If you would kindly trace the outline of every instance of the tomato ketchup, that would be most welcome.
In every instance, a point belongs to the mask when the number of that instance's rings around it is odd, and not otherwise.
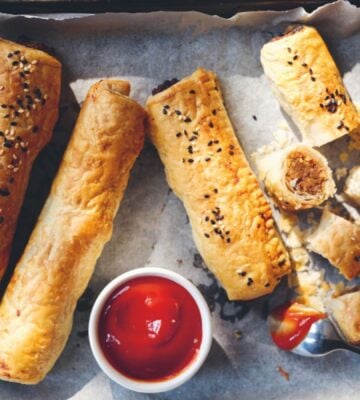
[[[100,345],[105,356],[109,362],[116,370],[132,379],[152,381],[157,381],[169,379],[175,376],[191,363],[199,351],[202,339],[202,323],[199,309],[195,301],[185,288],[169,279],[156,276],[145,276],[132,279],[121,285],[110,295],[102,310],[99,323],[98,334]]]
[[[326,317],[327,315],[318,311],[295,302],[296,303],[289,304],[279,307],[272,312],[271,317],[270,329],[272,338],[275,344],[280,348],[284,350],[291,350],[299,344],[305,337],[308,333],[313,323]]]

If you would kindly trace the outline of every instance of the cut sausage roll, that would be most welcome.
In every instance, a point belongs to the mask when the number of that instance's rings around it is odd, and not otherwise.
[[[272,292],[281,278],[289,272],[290,266],[288,254],[276,230],[272,216],[271,208],[266,200],[239,144],[224,106],[223,100],[215,74],[199,68],[196,72],[164,91],[148,99],[147,108],[149,115],[149,133],[164,165],[169,185],[183,202],[189,217],[195,242],[207,265],[221,282],[231,300],[243,300],[252,299]]]
[[[58,110],[61,81],[61,64],[53,57],[42,51],[0,39],[0,182],[0,280],[4,274],[9,260],[14,233],[18,217],[23,201],[33,162],[41,150],[48,142],[52,135],[52,131],[58,116]]]
[[[273,196],[280,207],[286,210],[294,211],[308,209],[319,205],[335,193],[336,189],[335,184],[333,180],[331,171],[325,158],[322,154],[309,146],[301,144],[297,144],[266,156],[262,162],[265,174],[264,183],[269,194]]]
[[[348,196],[350,200],[358,206],[360,207],[360,166],[356,166],[351,169],[349,175],[346,180],[344,189],[344,193]]]
[[[144,137],[144,110],[134,101],[127,97],[131,86],[126,81],[104,80],[92,86],[87,96],[77,121],[74,131],[48,198],[33,232],[0,304],[0,379],[29,384],[38,383],[53,366],[64,347],[70,332],[76,303],[85,289],[94,270],[95,264],[105,244],[111,237],[113,221],[126,187],[131,169],[143,145]]]
[[[360,345],[360,291],[355,291],[357,292],[347,293],[331,299],[327,303],[327,307],[337,324],[343,335],[344,335],[348,342],[355,345]]]
[[[339,71],[325,43],[315,28],[307,26],[296,26],[291,28],[283,35],[275,38],[263,46],[261,53],[261,61],[265,74],[271,82],[273,91],[283,108],[293,120],[301,132],[304,142],[312,146],[320,146],[339,138],[349,133],[360,143],[360,120],[356,109],[344,85]]]
[[[342,275],[349,280],[360,275],[360,226],[345,219],[333,213],[325,208],[319,225],[313,234],[306,239],[309,245],[309,249],[327,258],[332,265],[337,268]]]

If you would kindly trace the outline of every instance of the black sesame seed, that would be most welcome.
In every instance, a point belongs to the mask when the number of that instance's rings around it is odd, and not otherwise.
[[[213,141],[212,140],[208,142],[208,146],[212,146],[213,145]]]
[[[251,286],[253,284],[253,280],[250,276],[247,281],[247,286]]]
[[[287,49],[290,54],[292,51],[290,47],[287,48]]]
[[[14,61],[13,60],[12,65],[15,66],[19,65],[19,62],[18,61]]]
[[[212,109],[212,114],[215,116],[217,114],[217,110],[215,108],[213,111]]]
[[[267,283],[263,286],[267,288],[268,287],[270,287],[270,283]]]
[[[32,127],[32,132],[35,133],[39,131],[39,127],[35,125],[35,126]]]
[[[9,52],[11,53],[8,53],[7,57],[9,58],[13,57],[13,53]]]
[[[199,136],[199,133],[196,131],[191,132],[194,134],[192,135]]]
[[[15,55],[19,55],[20,54],[20,50],[15,50],[14,53]]]
[[[26,153],[28,150],[28,148],[26,147],[21,147],[21,151],[24,153]]]
[[[12,148],[14,146],[14,142],[10,140],[6,139],[4,141],[4,147],[8,148]]]
[[[350,128],[347,126],[345,126],[345,130],[348,131],[350,131]]]
[[[185,123],[188,123],[192,121],[190,117],[186,117],[184,120]]]
[[[257,119],[256,115],[254,115],[252,116],[253,120],[257,121]]]
[[[196,93],[195,90],[190,90],[189,93],[191,94],[195,94]]]
[[[10,108],[8,109],[12,109],[16,108],[12,105],[7,106]]]
[[[311,79],[314,83],[316,80],[316,78],[312,76]]]
[[[197,136],[191,136],[193,137],[189,138],[190,143],[191,142],[195,140],[197,140]]]
[[[7,109],[7,105],[6,104],[2,104],[1,107],[5,109],[6,107]]]
[[[204,197],[206,199],[210,198],[210,195],[209,194],[205,194]]]
[[[222,148],[218,148],[216,151],[217,153],[218,151],[218,153],[222,151]]]
[[[294,63],[291,61],[286,62],[290,65],[292,65]]]
[[[10,184],[14,183],[15,180],[14,177],[10,177],[8,180],[8,181]]]
[[[207,222],[209,221],[209,217],[207,215],[205,218],[206,223]]]
[[[298,55],[295,55],[293,58],[293,60],[297,60],[298,59]]]
[[[234,155],[234,152],[233,151],[229,151],[229,155],[232,156]]]
[[[175,114],[179,116],[181,115],[181,111],[179,110],[175,110]]]
[[[0,196],[6,197],[10,195],[10,190],[9,192],[8,188],[4,187],[2,188],[0,188]]]
[[[193,149],[191,145],[189,146],[188,147],[188,151],[191,155],[193,153]]]
[[[20,72],[19,75],[20,77],[24,79],[26,76],[24,72]]]
[[[164,105],[165,110],[166,109],[170,109],[170,106],[168,105]],[[41,93],[41,92],[40,91],[40,93]]]
[[[162,113],[165,115],[169,114],[168,113],[167,109],[163,108]]]
[[[207,162],[208,162],[212,159],[209,157],[204,160]]]
[[[9,116],[11,115],[8,114],[4,115],[5,120],[6,119],[10,117]]]
[[[193,163],[195,161],[192,159],[188,159],[189,164],[190,163]]]
[[[207,239],[208,238],[211,236],[207,233],[204,233],[204,235]]]
[[[218,144],[219,142],[219,140],[214,140],[214,144]]]
[[[212,220],[210,221],[212,225],[215,225],[216,223],[216,221],[214,220]]]
[[[15,126],[18,124],[14,121],[11,121],[10,124],[10,126]]]
[[[227,243],[230,243],[231,241],[230,237],[229,239],[228,237],[226,240]]]
[[[247,275],[247,272],[243,271],[239,271],[241,272],[238,272],[238,276],[239,275],[243,277]]]
[[[218,189],[216,188],[214,188],[213,191],[214,193],[218,193]]]
[[[176,135],[176,137],[181,137],[182,135],[182,133],[181,132],[177,132]]]
[[[310,75],[313,75],[313,71],[311,67],[309,70]]]
[[[214,126],[213,122],[211,120],[208,125],[209,125],[210,128],[213,128]]]
[[[324,105],[321,103],[319,104],[321,108],[324,108]]]
[[[358,255],[354,257],[354,259],[356,262],[360,262],[360,255]]]
[[[283,260],[279,262],[278,261],[278,266],[281,267],[285,265],[286,261],[286,259]]]
[[[303,67],[307,67],[307,63],[303,63],[301,64]]]
[[[25,83],[23,83],[22,86],[24,89],[28,89],[29,88],[29,84]]]
[[[1,137],[5,136],[4,132],[0,131],[0,137]]]

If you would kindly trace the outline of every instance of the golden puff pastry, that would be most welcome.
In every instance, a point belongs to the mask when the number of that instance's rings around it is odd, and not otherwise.
[[[0,197],[0,279],[4,276],[8,262],[17,221],[27,186],[33,162],[41,150],[48,142],[52,135],[52,131],[58,116],[58,110],[61,81],[61,64],[56,59],[44,52],[8,41],[0,39]]]
[[[296,26],[291,28],[283,35],[275,38],[264,45],[261,51],[261,61],[265,74],[270,80],[273,91],[283,108],[290,116],[301,132],[304,142],[312,146],[321,146],[345,135],[351,133],[354,138],[360,142],[360,120],[356,109],[344,85],[339,71],[325,43],[315,28],[307,26]]]
[[[337,268],[342,275],[349,280],[360,275],[360,226],[345,219],[333,213],[327,208],[325,208],[319,225],[315,231],[307,238],[308,246],[310,250],[321,255],[328,260],[333,266]]]
[[[360,166],[356,166],[351,169],[349,175],[345,181],[344,192],[353,203],[360,207]]]
[[[131,169],[143,146],[145,111],[134,101],[127,97],[130,87],[128,81],[104,80],[92,86],[88,93],[49,196],[24,252],[18,264],[0,305],[0,379],[29,384],[33,384],[42,380],[52,367],[65,346],[72,324],[73,315],[77,301],[85,289],[94,270],[95,264],[105,244],[111,237],[113,221],[126,187]]]
[[[351,293],[347,293],[330,299],[327,303],[327,307],[330,313],[333,317],[342,333],[349,343],[356,345],[360,345],[360,291],[356,291]]]
[[[147,103],[150,137],[157,149],[164,166],[169,185],[183,202],[189,217],[195,242],[207,265],[221,282],[231,300],[248,300],[270,293],[290,268],[289,256],[276,230],[272,216],[271,208],[266,200],[238,142],[224,106],[222,96],[214,73],[203,69],[199,69],[191,75],[164,91],[149,98]]]
[[[264,183],[269,194],[273,196],[281,208],[292,211],[302,210],[312,208],[321,204],[331,196],[335,194],[336,188],[333,180],[331,171],[325,158],[321,153],[307,145],[301,144],[296,144],[289,147],[266,156],[262,162],[265,167],[264,174],[265,174]]]

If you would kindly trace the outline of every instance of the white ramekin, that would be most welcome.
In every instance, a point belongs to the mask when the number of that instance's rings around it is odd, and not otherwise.
[[[106,285],[97,298],[94,304],[90,315],[89,326],[89,336],[90,346],[94,356],[98,364],[105,374],[114,381],[126,388],[137,392],[148,393],[158,393],[174,389],[192,378],[200,368],[204,362],[210,350],[212,339],[212,333],[211,318],[208,306],[202,295],[196,287],[189,281],[177,273],[162,268],[148,267],[143,267],[125,273],[114,279]],[[107,360],[103,353],[99,343],[98,332],[98,325],[103,306],[115,289],[124,283],[135,278],[146,276],[157,276],[166,278],[175,282],[187,290],[197,304],[200,312],[202,323],[202,340],[199,351],[193,361],[178,374],[174,377],[163,381],[156,382],[136,380],[130,378],[117,371]]]

